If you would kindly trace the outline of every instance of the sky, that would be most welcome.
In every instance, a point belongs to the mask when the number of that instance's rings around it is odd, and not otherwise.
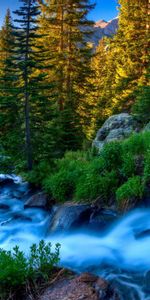
[[[107,21],[108,21],[116,17],[117,15],[117,0],[95,0],[96,4],[96,6],[94,10],[90,13],[90,19],[97,21],[103,19]],[[15,10],[19,5],[19,0],[0,0],[0,26],[2,25],[7,8],[10,8],[11,11]]]

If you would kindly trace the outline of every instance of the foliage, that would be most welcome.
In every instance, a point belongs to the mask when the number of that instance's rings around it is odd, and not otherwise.
[[[145,120],[147,121],[150,121],[150,117],[149,113],[150,109],[150,85],[146,86],[147,85],[140,87],[137,94],[137,98],[135,103],[132,109],[134,114],[141,119],[144,124]],[[150,73],[149,76],[148,78],[150,78]]]
[[[122,164],[120,168],[120,174],[124,177],[126,178],[134,176],[136,172],[136,166],[135,157],[128,152],[124,152],[122,158]]]
[[[47,174],[51,174],[53,172],[53,168],[52,164],[49,161],[43,160],[38,163],[40,164],[35,165],[32,171],[29,172],[24,174],[25,179],[31,183],[37,185],[39,185],[40,186],[43,182],[45,178],[46,175],[47,177]]]
[[[108,171],[118,168],[121,164],[122,162],[122,149],[121,144],[117,141],[118,142],[114,142],[106,144],[104,148],[103,148],[101,152],[101,156],[102,156],[105,162],[105,166]]]
[[[64,158],[60,159],[55,162],[55,167],[52,174],[48,174],[43,182],[46,192],[50,194],[55,200],[63,202],[69,200],[89,202],[93,202],[98,198],[103,203],[108,204],[111,199],[116,197],[115,196],[116,191],[125,184],[126,192],[129,188],[129,197],[131,192],[130,191],[132,182],[135,186],[141,175],[144,188],[149,179],[149,166],[150,132],[145,132],[141,133],[135,133],[129,138],[121,142],[112,142],[105,145],[99,154],[92,151],[94,150],[88,151],[66,152]],[[128,178],[135,178],[135,182],[134,180],[126,184]]]
[[[78,201],[86,201],[86,202],[95,200],[99,198],[103,204],[108,204],[110,200],[111,197],[114,196],[114,192],[117,187],[118,183],[118,180],[115,171],[107,172],[106,171],[104,176],[97,175],[99,174],[94,173],[92,169],[90,169],[90,172],[80,177],[80,179],[77,184],[76,187],[75,199]]]
[[[68,152],[63,159],[57,161],[57,170],[54,174],[47,177],[44,181],[44,188],[46,192],[52,194],[54,198],[58,201],[64,202],[68,199],[72,198],[76,183],[80,177],[84,169],[84,165],[86,165],[86,162],[84,156],[82,158],[82,152],[80,157],[80,152],[77,152],[76,154],[72,152]]]
[[[148,149],[147,153],[145,157],[144,164],[144,183],[149,185],[150,183],[150,147],[149,150]]]
[[[21,293],[24,289],[25,285],[30,281],[37,281],[38,279],[47,280],[51,275],[54,268],[58,265],[59,261],[59,255],[60,245],[57,243],[53,252],[51,243],[45,244],[45,241],[40,241],[39,245],[33,244],[30,249],[30,252],[28,257],[20,250],[17,245],[12,251],[7,251],[0,249],[0,298],[4,300],[9,298],[7,298],[10,293]]]
[[[94,87],[86,96],[91,106],[91,126],[88,130],[88,134],[97,129],[110,115],[125,111],[126,112],[130,112],[131,110],[144,122],[149,119],[150,95],[150,75],[149,68],[150,64],[149,45],[150,39],[148,18],[149,20],[149,7],[148,0],[132,0],[128,1],[124,0],[118,0],[119,7],[118,29],[115,35],[108,39],[100,40],[98,47],[96,49],[96,53],[92,60],[91,65],[94,75],[90,80]]]
[[[141,199],[143,195],[144,191],[144,189],[141,178],[142,177],[136,176],[129,178],[127,182],[126,182],[117,189],[116,193],[116,197],[119,209],[120,208],[126,209],[131,206],[130,205],[132,206],[132,201],[136,201],[137,199]]]

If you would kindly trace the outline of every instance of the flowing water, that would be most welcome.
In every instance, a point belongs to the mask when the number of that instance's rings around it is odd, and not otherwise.
[[[150,208],[141,209],[133,211],[114,223],[105,233],[85,230],[59,234],[51,234],[49,228],[51,213],[42,209],[32,208],[24,209],[24,201],[26,200],[28,187],[26,183],[22,183],[18,177],[15,177],[16,184],[8,184],[1,187],[0,192],[0,248],[7,249],[12,249],[17,243],[26,253],[32,243],[38,243],[39,240],[44,239],[53,243],[59,242],[61,245],[61,263],[62,265],[78,272],[89,271],[99,275],[111,281],[117,288],[121,294],[123,300],[150,300]],[[17,187],[17,192],[14,193],[14,186]],[[25,196],[20,197],[21,193]]]

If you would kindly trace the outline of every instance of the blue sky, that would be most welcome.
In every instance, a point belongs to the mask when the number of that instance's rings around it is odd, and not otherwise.
[[[102,19],[109,20],[115,18],[117,15],[117,10],[116,8],[117,4],[117,0],[94,0],[96,1],[96,5],[95,9],[91,12],[90,17],[92,19],[96,21]],[[18,7],[19,0],[1,0],[0,7],[0,26],[2,25],[7,8],[9,8],[13,11],[14,10]]]

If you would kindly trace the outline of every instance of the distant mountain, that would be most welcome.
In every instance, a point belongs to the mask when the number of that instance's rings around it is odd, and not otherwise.
[[[88,42],[93,44],[95,48],[99,43],[100,39],[105,36],[109,37],[115,34],[118,28],[118,17],[116,18],[111,20],[107,22],[108,21],[103,20],[97,21],[94,26],[94,31],[92,35],[88,38]]]

